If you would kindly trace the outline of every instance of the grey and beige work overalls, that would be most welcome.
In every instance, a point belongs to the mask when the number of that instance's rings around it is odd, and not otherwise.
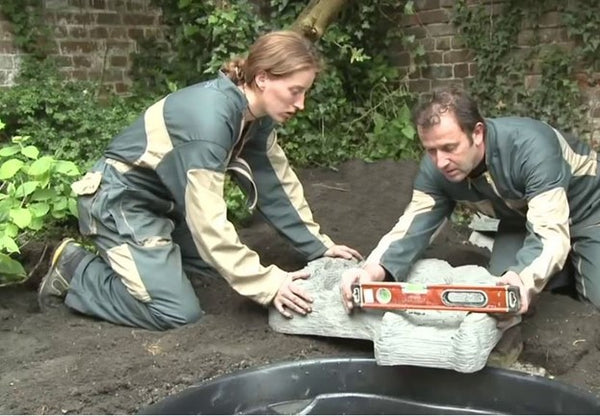
[[[404,279],[413,263],[426,248],[435,232],[449,216],[458,201],[499,221],[499,233],[494,245],[490,267],[491,274],[500,275],[509,269],[517,272],[527,287],[535,293],[539,293],[551,277],[561,270],[568,258],[573,266],[577,293],[600,308],[600,179],[597,154],[586,144],[565,135],[545,123],[528,118],[507,117],[485,120],[485,169],[478,176],[455,183],[448,181],[436,167],[427,155],[423,158],[415,181],[412,199],[395,227],[383,237],[366,262],[380,263],[395,280]]]
[[[184,270],[222,276],[239,293],[263,304],[271,303],[287,273],[274,265],[262,266],[256,252],[241,243],[234,227],[227,219],[227,207],[222,194],[226,170],[232,172],[264,218],[309,260],[320,256],[334,243],[319,230],[303,194],[303,189],[276,140],[273,121],[267,117],[252,121],[243,132],[246,98],[229,78],[220,73],[218,78],[174,92],[149,107],[139,119],[112,140],[103,157],[84,178],[72,185],[78,195],[80,232],[94,240],[100,256],[90,254],[77,268],[65,301],[71,309],[115,323],[152,329],[167,329],[197,320],[202,313],[198,300]]]

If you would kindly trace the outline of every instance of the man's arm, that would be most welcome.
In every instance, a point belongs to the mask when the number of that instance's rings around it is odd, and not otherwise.
[[[563,267],[570,250],[569,215],[570,211],[567,196],[567,190],[570,178],[570,172],[563,158],[559,140],[539,137],[535,140],[528,140],[516,157],[513,165],[521,168],[517,170],[518,178],[524,186],[528,205],[526,228],[527,232],[522,248],[517,252],[515,265],[511,266],[501,281],[521,286],[522,308],[522,312],[526,311],[531,297],[542,291],[549,278]],[[549,134],[553,134],[549,127]]]
[[[428,161],[423,160],[416,180],[411,201],[392,230],[382,237],[377,246],[368,257],[362,268],[349,270],[342,276],[342,293],[345,300],[345,304],[348,309],[352,308],[351,285],[358,282],[381,281],[389,276],[398,282],[404,280],[413,264],[427,247],[435,233],[443,225],[455,206],[455,201],[450,200],[444,193]]]

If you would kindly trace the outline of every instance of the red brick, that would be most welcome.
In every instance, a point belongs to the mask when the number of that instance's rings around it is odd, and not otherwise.
[[[92,60],[87,56],[86,56],[77,55],[72,57],[73,66],[77,68],[88,68],[92,67]]]
[[[426,25],[436,23],[448,23],[450,20],[448,11],[444,9],[437,9],[439,10],[434,10],[418,12],[418,18],[421,23]]]
[[[456,29],[452,24],[446,23],[436,23],[428,25],[427,30],[431,36],[436,37],[442,36],[453,35],[456,33]]]
[[[439,64],[443,63],[443,57],[442,53],[438,52],[429,52],[425,57],[426,60],[428,64]]]
[[[55,55],[53,57],[59,67],[73,67],[73,60],[71,56],[67,55]]]
[[[469,74],[472,78],[473,77],[477,75],[477,70],[478,68],[476,63],[469,63]]]
[[[118,25],[122,24],[122,22],[121,15],[116,13],[98,13],[97,18],[97,23],[100,25]]]
[[[127,28],[123,27],[111,27],[109,30],[108,38],[113,39],[127,39],[128,37]]]
[[[156,23],[156,17],[151,15],[137,14],[125,14],[123,17],[123,23],[127,25],[135,26],[144,25],[152,25]]]
[[[108,29],[105,27],[93,27],[92,29],[91,27],[89,33],[91,38],[98,39],[106,39],[109,37],[108,33]]]
[[[440,0],[418,0],[414,1],[415,9],[420,11],[423,10],[438,9],[440,6]]]
[[[144,37],[144,29],[136,28],[129,28],[128,31],[128,36],[129,38],[137,40],[145,38]]]
[[[106,41],[106,46],[109,50],[112,55],[123,54],[128,54],[134,50],[135,46],[134,42],[130,41],[118,41],[110,39]]]
[[[96,15],[89,13],[74,13],[62,12],[58,12],[54,15],[53,20],[58,24],[62,24],[85,25],[90,25],[96,22]]]
[[[459,36],[455,36],[451,37],[452,41],[451,40],[452,47],[450,48],[455,49],[461,49],[465,48],[465,44],[463,39]]]
[[[453,73],[455,78],[465,78],[469,76],[469,64],[465,63],[462,63],[454,65],[453,69]]]
[[[409,52],[403,51],[392,56],[392,61],[395,66],[403,67],[404,66],[409,66],[411,61],[410,54]]]
[[[103,75],[103,81],[108,82],[112,82],[123,81],[125,77],[125,75],[123,69],[117,68],[109,68],[107,69],[106,69]]]
[[[411,15],[403,14],[400,20],[399,24],[401,27],[414,26],[418,25],[421,23],[420,22],[416,15]]]
[[[110,65],[113,67],[121,67],[125,68],[128,67],[128,57],[124,56],[111,56],[110,59]]]
[[[426,68],[424,68],[422,72],[424,78],[439,79],[443,79],[452,78],[453,74],[453,70],[452,65],[431,65]]]
[[[73,79],[80,80],[89,80],[90,78],[88,74],[88,71],[84,69],[71,69],[67,71],[65,71],[68,76]]]
[[[54,38],[57,39],[64,38],[68,37],[68,27],[65,25],[53,25]]]
[[[537,23],[538,23],[540,27],[556,27],[563,26],[563,24],[560,13],[556,11],[551,11],[553,12],[548,12],[541,16]]]
[[[472,54],[470,50],[462,49],[464,50],[449,51],[443,53],[443,57],[444,63],[460,63],[470,61],[472,58]]]
[[[89,53],[97,51],[99,46],[96,42],[92,41],[76,41],[64,40],[60,42],[60,48],[61,54],[74,54]]]
[[[565,42],[569,40],[568,33],[566,28],[545,28],[539,29],[539,38],[541,43]]]
[[[106,9],[107,4],[106,0],[91,0],[91,7],[94,9]]]
[[[130,86],[128,83],[121,82],[117,82],[114,86],[115,88],[115,92],[118,94],[123,94],[129,92]]]
[[[410,91],[418,93],[429,92],[431,91],[431,81],[429,80],[420,79],[418,80],[412,80],[408,81],[408,86]]]
[[[427,37],[427,32],[423,27],[417,26],[413,26],[415,27],[410,27],[403,30],[403,33],[408,36],[413,35],[418,39]]]
[[[70,26],[68,29],[69,35],[70,37],[75,38],[84,38],[88,37],[88,34],[86,28],[79,26]]]
[[[0,53],[5,54],[14,54],[18,51],[17,50],[12,41],[0,41]]]
[[[524,29],[519,32],[517,39],[517,45],[522,46],[530,46],[535,45],[536,42],[535,33],[533,30],[529,29]]]
[[[463,80],[457,79],[448,79],[444,80],[434,79],[432,82],[432,87],[431,85],[432,90],[443,88],[456,87],[461,88],[465,87],[464,86]]]
[[[447,50],[451,49],[451,44],[452,38],[450,37],[443,37],[439,38],[435,38],[435,49],[438,50]]]

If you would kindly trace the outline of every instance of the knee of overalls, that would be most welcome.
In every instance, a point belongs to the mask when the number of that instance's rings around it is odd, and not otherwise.
[[[180,303],[178,306],[172,305],[167,309],[163,308],[153,308],[153,314],[159,323],[160,327],[164,330],[176,328],[199,321],[203,317],[204,313],[197,301],[194,303]]]

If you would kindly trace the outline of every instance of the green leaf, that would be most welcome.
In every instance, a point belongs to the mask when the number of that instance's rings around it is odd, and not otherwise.
[[[64,174],[68,176],[75,176],[80,175],[80,173],[79,169],[76,164],[70,161],[62,161],[57,161],[55,168],[56,172]]]
[[[34,146],[30,145],[25,147],[21,149],[21,153],[30,159],[37,159],[39,155],[39,150]]]
[[[65,211],[63,210],[67,209],[67,198],[62,197],[62,198],[54,200],[53,209],[53,213],[55,213],[58,211]]]
[[[48,156],[44,156],[39,159],[33,162],[29,168],[28,174],[32,176],[38,176],[43,174],[47,172],[51,167],[55,161],[52,157]]]
[[[17,281],[21,281],[27,277],[26,271],[21,264],[17,261],[11,258],[7,255],[0,253],[0,280]]]
[[[32,218],[32,220],[30,224],[29,223],[29,228],[32,230],[37,231],[41,230],[44,227],[45,223],[45,219],[44,217],[40,217],[38,218]]]
[[[2,251],[10,253],[18,253],[20,252],[19,248],[14,239],[6,235],[0,237],[0,251]]]
[[[0,157],[6,157],[11,156],[17,153],[19,153],[20,149],[20,146],[16,145],[10,145],[8,146],[2,147],[0,150]]]
[[[56,192],[54,190],[50,189],[37,189],[32,196],[32,199],[36,201],[45,201],[53,198],[56,196]]]
[[[5,226],[3,231],[4,235],[9,237],[14,238],[18,235],[19,231],[18,227],[15,225],[11,223],[5,223]]]
[[[72,198],[71,196],[68,201],[68,209],[71,214],[72,215],[77,218],[78,218],[78,213],[77,202],[76,198]]]
[[[46,203],[33,203],[28,205],[28,209],[29,209],[33,217],[36,218],[42,217],[48,213],[50,209],[50,205]]]
[[[31,223],[32,216],[29,210],[24,208],[14,208],[9,211],[9,215],[11,219],[16,225],[22,229],[27,227]]]
[[[37,181],[29,181],[24,183],[17,187],[17,188],[14,195],[16,198],[22,198],[29,195],[35,191],[39,186],[39,182]]]
[[[21,168],[24,164],[24,162],[20,160],[16,159],[11,159],[3,163],[0,167],[0,180],[6,180],[12,178]]]

